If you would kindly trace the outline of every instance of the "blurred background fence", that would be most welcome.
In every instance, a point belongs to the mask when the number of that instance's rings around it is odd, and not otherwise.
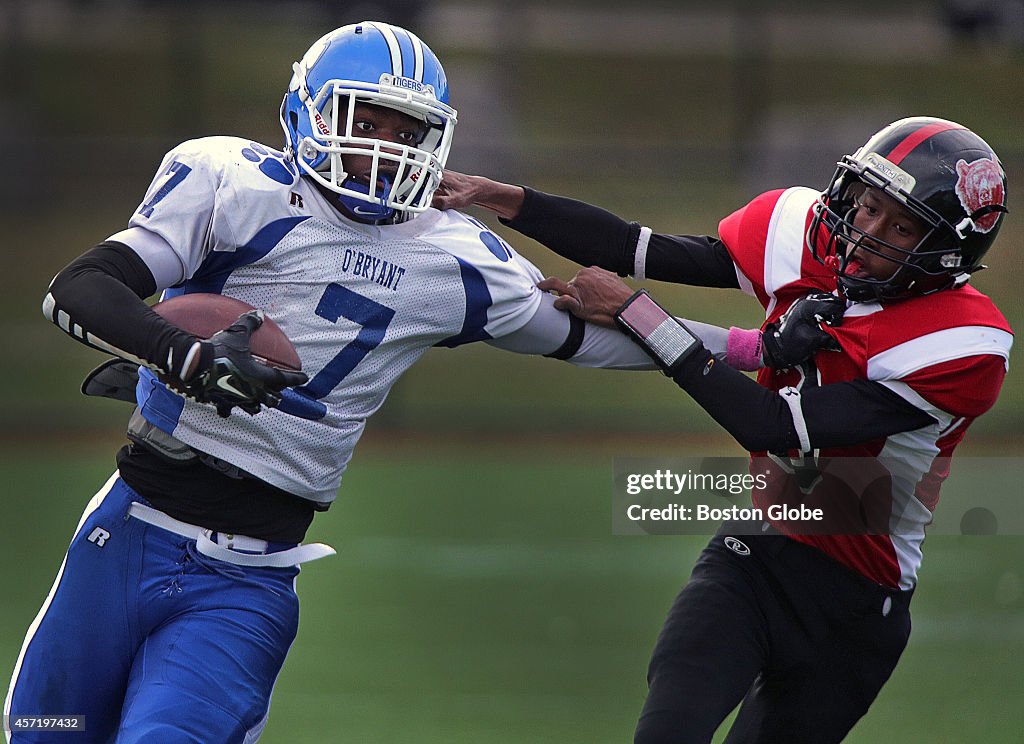
[[[364,17],[391,20],[414,28],[442,57],[460,119],[449,166],[581,196],[664,231],[714,233],[719,219],[763,189],[796,184],[824,186],[838,156],[855,148],[880,126],[900,116],[923,113],[959,120],[983,134],[1000,154],[1010,175],[1010,219],[990,258],[994,268],[975,279],[1019,325],[1023,312],[1016,292],[1022,229],[1017,184],[1024,182],[1024,83],[1024,4],[1014,0],[982,2],[780,2],[633,2],[459,2],[199,2],[42,0],[34,3],[7,2],[0,9],[0,149],[0,224],[7,262],[0,302],[8,370],[19,383],[3,387],[1,436],[119,428],[124,411],[77,395],[77,381],[99,355],[71,344],[41,319],[37,304],[51,275],[71,258],[122,227],[138,203],[164,152],[181,140],[211,134],[235,134],[280,147],[277,109],[293,61],[323,31]],[[562,369],[562,365],[474,348],[433,352],[400,383],[374,429],[480,431],[494,427],[523,432],[580,427],[590,431],[714,431],[714,426],[655,375],[628,387],[617,374]],[[731,293],[660,287],[678,312],[725,323],[758,324],[757,305]],[[998,409],[979,424],[980,433],[1016,434],[1024,398],[1012,375]],[[520,237],[509,238],[547,272],[569,272],[573,268]]]
[[[1021,250],[1024,236],[1024,13],[1021,0],[783,1],[740,0],[451,2],[0,0],[0,238],[5,266],[0,275],[4,383],[0,388],[0,481],[7,512],[0,557],[5,597],[0,618],[0,674],[12,668],[24,633],[54,575],[83,502],[109,473],[128,413],[127,405],[81,397],[78,382],[103,356],[72,342],[43,319],[38,307],[50,277],[73,257],[125,226],[167,150],[182,140],[212,134],[238,134],[279,148],[278,106],[294,60],[326,30],[369,17],[412,27],[438,54],[446,67],[459,121],[450,166],[586,198],[665,232],[715,233],[718,220],[768,187],[825,186],[837,159],[896,117],[926,113],[959,121],[981,132],[1001,156],[1010,177],[1008,221],[975,285],[991,295],[1018,329],[1024,327]],[[338,546],[339,558],[302,572],[303,629],[279,683],[266,742],[627,742],[644,696],[644,666],[665,612],[704,538],[612,537],[608,506],[612,456],[737,454],[737,445],[662,376],[584,370],[477,346],[430,351],[402,380],[369,426],[334,510],[315,522],[311,536]],[[1022,538],[929,537],[922,585],[915,598],[915,636],[893,680],[849,741],[1019,742],[1024,723],[1016,699],[1024,650]],[[973,428],[963,450],[1021,454],[1024,382],[1018,343],[1001,399]],[[758,325],[763,317],[755,301],[732,292],[661,286],[656,291],[676,312],[724,324]],[[568,274],[574,268],[536,245],[497,227],[546,272]]]

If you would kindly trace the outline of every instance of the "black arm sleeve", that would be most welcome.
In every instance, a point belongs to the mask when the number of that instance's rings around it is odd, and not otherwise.
[[[688,357],[673,379],[682,388],[746,449],[752,451],[783,452],[802,449],[791,410],[782,396],[759,385],[753,380],[725,364],[715,362],[710,353],[702,349]],[[836,447],[857,444],[899,432],[917,429],[934,423],[935,419],[879,383],[865,379],[809,388],[803,392],[800,401],[811,448]]]
[[[608,211],[581,201],[553,195],[524,187],[524,201],[519,213],[514,219],[501,221],[510,227],[539,242],[560,255],[584,266],[596,265],[624,276],[632,274],[634,266],[634,254],[640,230],[639,224],[627,222]]]
[[[633,275],[635,265],[635,257],[641,230],[639,223],[625,221],[604,209],[578,200],[547,194],[524,186],[524,202],[518,215],[510,220],[500,220],[506,225],[539,242],[560,255],[584,266],[596,265],[623,276]],[[738,288],[738,281],[730,255],[719,239],[708,236],[677,236],[654,233],[649,238],[644,274],[647,278],[700,286]]]
[[[695,286],[739,289],[735,265],[722,240],[709,236],[667,235],[654,233],[650,236],[645,265],[645,278]]]
[[[153,294],[157,288],[152,273],[140,257],[126,245],[115,242],[104,242],[73,261],[54,278],[43,305],[44,315],[75,339],[90,346],[127,359],[140,362],[166,373],[179,375],[188,353],[197,339],[192,335],[170,324],[150,309],[143,299]]]

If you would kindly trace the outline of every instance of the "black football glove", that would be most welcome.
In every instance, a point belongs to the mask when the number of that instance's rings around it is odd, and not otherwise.
[[[253,357],[250,348],[250,336],[263,322],[263,311],[253,310],[243,314],[229,327],[216,333],[207,341],[203,341],[200,356],[200,368],[184,383],[182,392],[200,402],[214,405],[221,417],[228,417],[235,405],[251,415],[258,413],[263,405],[275,408],[281,401],[280,391],[284,388],[303,384],[309,379],[305,373],[279,369],[262,363]]]
[[[795,366],[809,358],[819,349],[834,351],[842,350],[835,339],[820,328],[822,323],[832,326],[840,326],[845,308],[845,301],[831,294],[823,293],[813,293],[798,299],[779,320],[766,325],[762,334],[762,360],[767,367],[782,369]]]

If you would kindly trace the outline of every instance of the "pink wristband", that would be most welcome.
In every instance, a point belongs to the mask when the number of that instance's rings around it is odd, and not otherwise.
[[[760,330],[748,330],[730,326],[727,339],[726,362],[734,368],[743,371],[757,371],[761,365],[761,357],[762,335]]]

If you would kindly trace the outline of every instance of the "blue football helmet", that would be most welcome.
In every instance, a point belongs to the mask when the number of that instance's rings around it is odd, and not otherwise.
[[[336,194],[349,213],[365,222],[401,221],[427,209],[440,182],[458,116],[449,104],[445,72],[433,52],[414,33],[382,22],[366,21],[336,29],[316,41],[293,67],[293,74],[281,106],[280,119],[285,135],[285,151],[305,175]],[[425,122],[425,133],[418,143],[400,144],[362,135],[353,129],[353,117],[357,102],[389,107]],[[342,155],[373,157],[368,183],[355,180],[343,167]]]

